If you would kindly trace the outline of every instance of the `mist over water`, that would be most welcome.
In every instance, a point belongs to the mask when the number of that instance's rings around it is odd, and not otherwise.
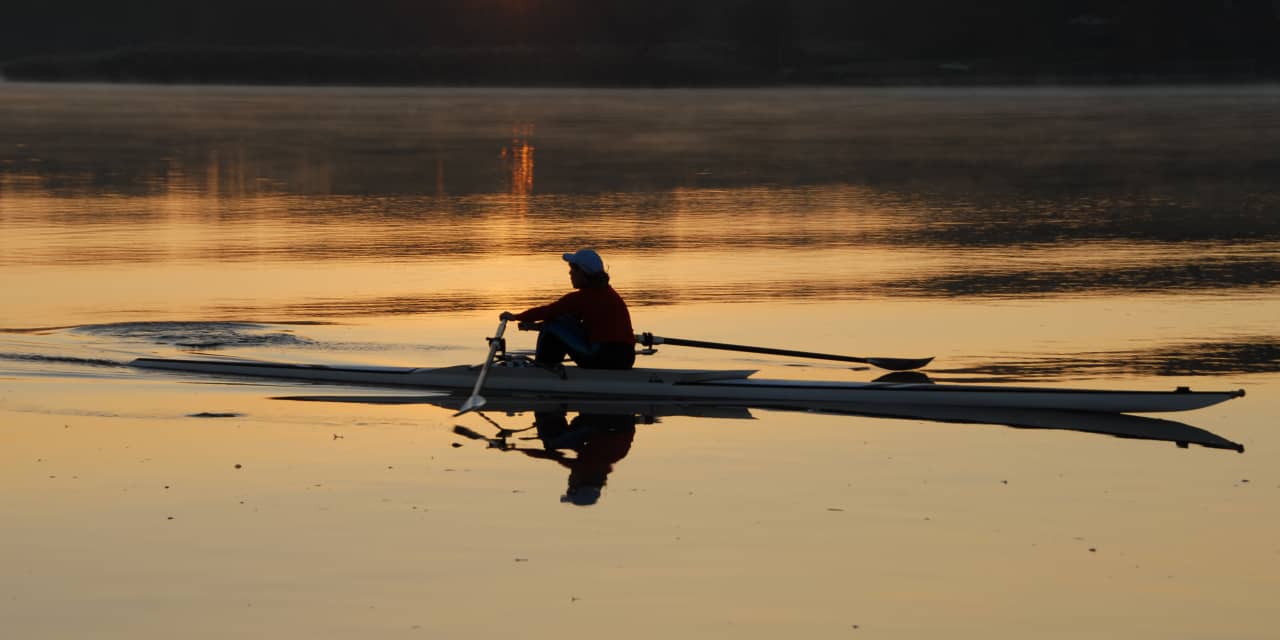
[[[309,342],[291,331],[247,330],[236,322],[368,322],[387,317],[445,317],[532,306],[560,294],[564,285],[549,257],[577,246],[594,246],[606,255],[619,288],[643,316],[721,304],[749,305],[784,326],[793,305],[818,305],[829,312],[920,302],[933,314],[974,304],[1038,304],[1049,319],[1066,312],[1102,326],[1133,298],[1148,300],[1124,340],[1153,355],[1188,344],[1233,344],[1236,355],[1265,353],[1274,338],[1275,289],[1280,276],[1280,228],[1273,148],[1280,142],[1280,92],[1266,88],[887,90],[694,90],[650,91],[201,88],[11,85],[0,108],[0,259],[17,312],[5,318],[7,328],[90,323],[97,335],[133,339],[132,327],[177,348],[267,347]],[[1015,358],[1043,364],[1040,376],[1114,370],[1070,363],[1104,352],[1130,353],[1131,345],[1071,338],[1069,326],[1037,337],[1055,349],[1023,344]],[[1171,304],[1205,319],[1153,330],[1146,318]],[[1209,373],[1172,355],[1140,371]],[[965,367],[1028,372],[975,352]],[[966,318],[975,335],[1001,326],[1000,314]],[[1251,357],[1242,369],[1268,368],[1268,357]],[[1232,321],[1211,310],[1230,307]]]
[[[671,91],[667,92],[154,88],[7,85],[0,130],[0,215],[6,230],[0,264],[10,267],[255,264],[476,264],[591,244],[618,262],[656,260],[699,267],[676,293],[664,273],[641,284],[653,304],[678,295],[680,301],[840,298],[1109,295],[1124,291],[1266,292],[1275,286],[1280,249],[1273,144],[1280,135],[1280,95],[1269,89],[972,90]],[[360,292],[347,290],[332,300],[271,299],[270,303],[321,315],[450,309],[403,293],[359,303]],[[860,262],[871,253],[912,262],[892,273],[883,258],[869,272]],[[466,307],[493,304],[480,292],[455,292]],[[222,304],[244,312],[261,304]],[[755,266],[786,258],[780,269]]]

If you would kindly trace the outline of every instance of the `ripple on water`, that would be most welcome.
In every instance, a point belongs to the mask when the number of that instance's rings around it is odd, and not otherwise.
[[[79,326],[72,330],[76,333],[187,348],[212,349],[249,346],[296,346],[314,344],[313,340],[296,335],[292,331],[272,325],[243,322],[129,322]]]

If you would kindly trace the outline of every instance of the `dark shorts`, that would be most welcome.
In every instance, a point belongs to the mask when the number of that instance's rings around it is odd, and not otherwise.
[[[634,366],[635,356],[634,343],[593,343],[587,340],[585,330],[580,322],[571,317],[564,317],[543,323],[538,339],[535,360],[540,363],[555,365],[562,363],[566,356],[575,362],[579,367],[601,369],[629,369]]]

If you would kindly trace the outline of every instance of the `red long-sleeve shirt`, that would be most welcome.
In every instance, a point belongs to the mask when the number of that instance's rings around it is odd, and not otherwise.
[[[529,309],[514,316],[519,321],[546,321],[566,315],[572,316],[582,321],[587,333],[587,339],[594,343],[634,343],[635,337],[628,308],[619,294],[609,285],[603,287],[578,289],[565,295],[553,303]]]

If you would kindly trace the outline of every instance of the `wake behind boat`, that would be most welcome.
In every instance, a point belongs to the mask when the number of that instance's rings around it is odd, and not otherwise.
[[[223,376],[297,380],[314,382],[465,391],[473,388],[482,369],[487,367],[486,392],[598,397],[713,401],[785,402],[830,406],[845,404],[914,406],[987,407],[1118,413],[1139,413],[1181,411],[1202,408],[1243,396],[1245,391],[1193,392],[1184,386],[1172,391],[1133,391],[981,385],[937,384],[929,382],[864,382],[808,381],[752,378],[755,370],[715,370],[636,368],[628,370],[581,369],[570,365],[552,370],[509,355],[482,365],[460,365],[436,368],[313,365],[234,360],[138,358],[131,365],[142,368]]]

